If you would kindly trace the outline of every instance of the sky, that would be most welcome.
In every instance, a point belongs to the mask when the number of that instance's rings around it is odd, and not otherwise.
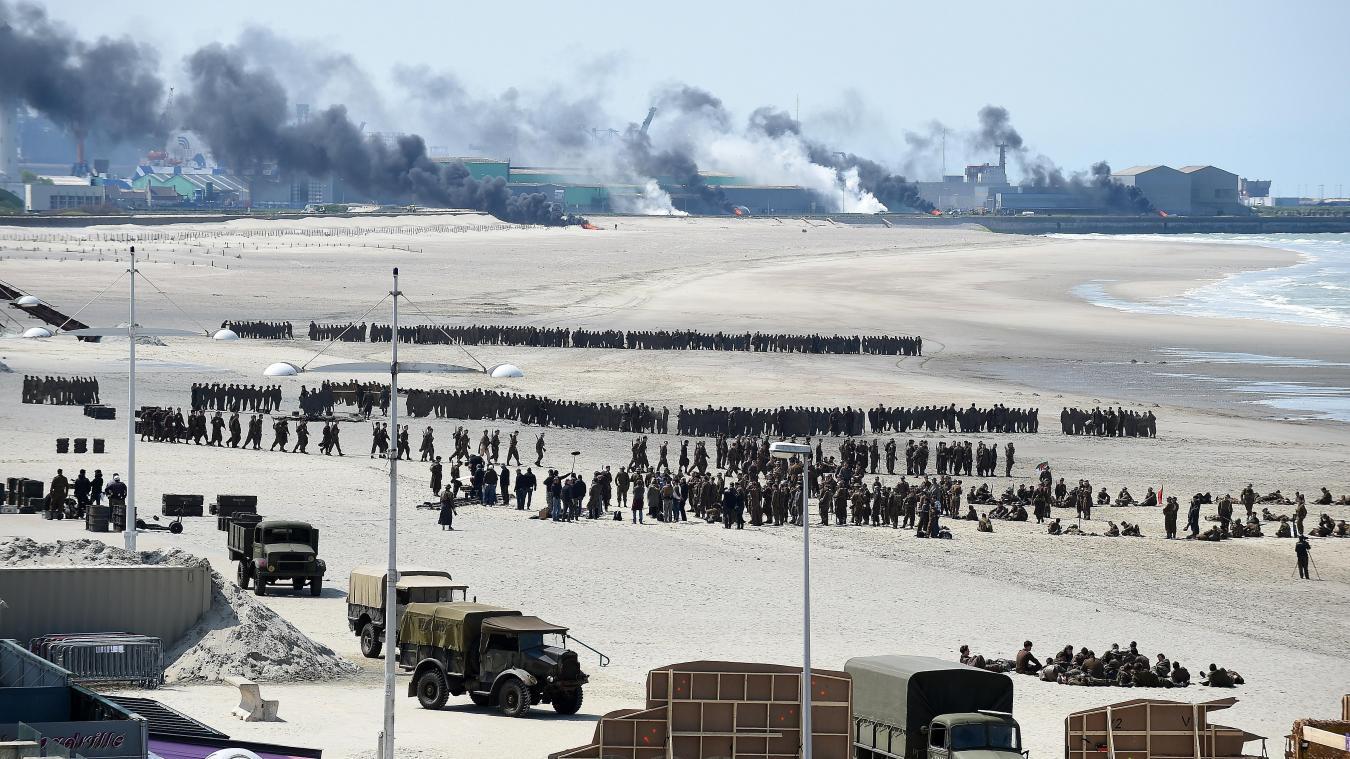
[[[105,0],[53,0],[42,5],[85,37],[129,35],[157,47],[168,82],[182,79],[181,57],[209,42],[233,43],[259,26],[317,51],[349,53],[371,77],[378,103],[350,103],[354,116],[386,131],[435,130],[401,107],[404,100],[392,85],[396,66],[419,66],[453,74],[475,95],[581,90],[596,91],[611,117],[597,127],[621,129],[644,116],[656,89],[676,81],[717,94],[741,120],[760,104],[800,111],[805,131],[830,135],[841,147],[897,165],[909,157],[904,131],[926,132],[935,119],[948,126],[947,173],[958,173],[962,164],[996,159],[967,148],[959,134],[974,127],[976,111],[987,103],[1004,106],[1030,148],[1075,171],[1103,159],[1118,169],[1137,164],[1215,164],[1246,177],[1273,179],[1276,195],[1350,192],[1350,100],[1344,31],[1350,23],[1347,0],[1112,2],[844,2],[685,2],[670,5],[606,2],[353,2],[348,0],[163,4],[110,3]],[[917,173],[939,173],[939,149],[932,147]]]

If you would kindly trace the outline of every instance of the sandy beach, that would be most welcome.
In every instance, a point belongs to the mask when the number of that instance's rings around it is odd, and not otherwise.
[[[1258,492],[1350,493],[1350,426],[1264,405],[1247,384],[1278,381],[1350,389],[1350,344],[1343,329],[1121,311],[1092,304],[1074,292],[1087,283],[1132,302],[1167,298],[1238,272],[1291,265],[1297,254],[1257,246],[993,235],[980,229],[854,227],[790,219],[604,219],[600,230],[500,228],[487,216],[448,215],[33,231],[0,227],[0,278],[95,326],[126,323],[125,279],[86,306],[126,268],[123,235],[159,235],[136,242],[145,276],[173,300],[140,285],[139,323],[206,330],[228,319],[311,321],[358,321],[388,293],[390,268],[401,268],[405,321],[562,327],[923,335],[923,357],[488,347],[400,347],[402,360],[520,365],[524,378],[500,381],[477,374],[404,378],[416,387],[484,387],[569,400],[704,406],[1000,404],[1041,409],[1039,434],[901,436],[1017,445],[1015,477],[988,479],[993,490],[1034,480],[1036,463],[1050,462],[1057,476],[1142,495],[1150,485],[1186,499],[1194,492],[1237,493],[1250,481]],[[1292,542],[1271,537],[1213,543],[1165,540],[1158,510],[1102,508],[1084,528],[1102,533],[1107,520],[1141,522],[1145,538],[1051,537],[1033,523],[997,523],[993,535],[950,521],[954,541],[923,541],[889,529],[845,527],[811,530],[815,666],[838,668],[851,656],[901,652],[953,658],[962,642],[989,657],[1010,657],[1027,637],[1044,658],[1069,643],[1102,651],[1115,641],[1182,661],[1196,677],[1211,661],[1240,671],[1248,683],[1230,693],[1195,687],[1155,695],[1196,701],[1235,695],[1225,722],[1268,737],[1275,753],[1293,718],[1329,715],[1350,682],[1350,540],[1314,540],[1320,583],[1295,580]],[[454,699],[442,713],[422,711],[399,683],[400,757],[540,757],[587,741],[600,714],[640,704],[646,670],[672,662],[713,659],[800,663],[800,531],[766,528],[726,531],[716,524],[542,523],[513,508],[463,508],[454,533],[440,532],[428,510],[427,464],[400,464],[401,556],[406,563],[447,568],[479,598],[563,624],[614,660],[603,670],[588,652],[580,660],[592,678],[581,715],[560,719],[545,708],[518,722]],[[383,562],[388,462],[367,458],[368,427],[344,425],[344,458],[147,443],[138,446],[139,502],[153,512],[164,492],[258,493],[263,515],[308,520],[321,528],[330,581],[322,598],[270,595],[264,602],[301,630],[362,667],[362,675],[334,684],[266,684],[286,722],[242,725],[228,716],[236,695],[220,684],[169,685],[152,696],[239,738],[318,746],[331,758],[372,757],[380,720],[380,662],[362,659],[345,620],[346,575],[354,565]],[[126,341],[83,343],[67,338],[1,341],[0,471],[49,481],[56,468],[125,471]],[[260,373],[272,361],[307,361],[322,344],[290,341],[165,338],[166,346],[138,345],[138,405],[188,406],[192,382],[269,383]],[[1056,756],[1068,712],[1138,696],[1131,690],[1065,687],[1018,676],[1016,710],[1033,757]],[[79,408],[18,404],[24,374],[96,375],[118,421],[90,421]],[[1067,437],[1059,433],[1059,408],[1109,404],[1157,414],[1157,439]],[[630,435],[549,428],[547,467],[585,471],[627,463]],[[189,521],[184,535],[143,534],[142,549],[179,547],[204,557],[231,577],[222,534],[206,519]],[[90,537],[74,523],[0,514],[0,535],[49,540]],[[1308,360],[1300,366],[1196,361],[1200,353],[1240,353]],[[389,345],[337,343],[325,354],[334,359],[385,360]],[[57,455],[57,437],[105,437],[105,455]],[[517,429],[478,421],[412,420],[413,437],[430,422],[443,448],[456,427]],[[288,410],[304,385],[324,376],[281,378]],[[1347,520],[1350,507],[1311,507],[1309,512]],[[531,449],[537,428],[521,427],[522,449]],[[387,302],[363,320],[388,322]]]

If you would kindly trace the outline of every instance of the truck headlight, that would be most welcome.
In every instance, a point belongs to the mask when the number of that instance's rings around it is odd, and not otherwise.
[[[271,572],[275,572],[276,568],[273,564],[268,566],[268,571]]]

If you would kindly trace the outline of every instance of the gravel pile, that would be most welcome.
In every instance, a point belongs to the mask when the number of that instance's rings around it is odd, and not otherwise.
[[[229,675],[264,682],[328,681],[354,675],[359,669],[327,647],[312,640],[246,591],[212,571],[212,606],[165,654],[167,681],[171,682],[217,681]],[[126,566],[139,565],[210,566],[206,560],[180,550],[133,553],[99,541],[85,539],[41,544],[29,538],[10,538],[0,541],[0,566]]]

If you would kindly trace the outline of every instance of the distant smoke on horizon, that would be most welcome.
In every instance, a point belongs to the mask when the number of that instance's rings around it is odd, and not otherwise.
[[[0,0],[0,99],[20,102],[75,134],[98,134],[114,140],[163,142],[173,130],[187,129],[204,141],[218,162],[247,174],[274,162],[282,171],[318,177],[336,176],[354,190],[384,199],[479,209],[510,221],[539,224],[575,223],[543,194],[513,195],[500,178],[474,179],[462,163],[432,160],[425,139],[414,133],[380,140],[349,115],[348,99],[374,118],[389,119],[378,89],[350,55],[294,43],[267,29],[251,29],[234,45],[210,44],[186,57],[187,86],[180,89],[170,110],[156,51],[131,39],[82,41],[33,5]],[[734,211],[722,189],[705,181],[699,169],[712,167],[760,184],[800,186],[813,194],[822,209],[867,213],[932,209],[913,182],[884,163],[807,136],[798,120],[771,106],[758,107],[740,128],[720,97],[686,83],[672,83],[654,91],[655,118],[645,128],[631,122],[624,131],[600,128],[616,121],[603,107],[605,64],[579,86],[509,89],[495,97],[477,97],[453,75],[419,67],[395,67],[395,80],[408,94],[403,107],[416,111],[461,153],[580,167],[598,181],[640,187],[637,199],[615,197],[617,209],[640,213],[680,214],[658,181],[684,187],[680,203],[695,213],[720,214]],[[1119,211],[1149,206],[1138,190],[1117,184],[1096,165],[1088,173],[1066,174],[1042,155],[1031,156],[1006,107],[987,105],[977,113],[978,129],[963,134],[968,144],[982,151],[1005,143],[1031,187],[1090,193]],[[947,128],[933,121],[925,133],[903,132],[906,155],[898,163],[910,173],[923,164]],[[870,116],[855,93],[828,121],[847,130]],[[298,96],[312,105],[308,120],[293,119]]]

